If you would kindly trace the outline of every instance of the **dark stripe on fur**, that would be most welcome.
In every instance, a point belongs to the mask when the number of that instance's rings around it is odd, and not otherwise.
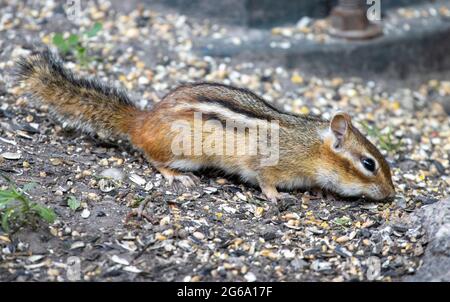
[[[22,82],[31,77],[38,67],[48,67],[50,74],[49,74],[40,79],[44,82],[50,82],[60,80],[73,86],[79,88],[83,88],[87,90],[94,90],[102,94],[107,97],[113,97],[124,105],[129,106],[135,106],[134,102],[129,97],[126,92],[121,89],[104,83],[95,78],[80,78],[76,76],[70,71],[63,67],[63,62],[47,48],[42,51],[33,53],[28,57],[20,57],[16,63],[14,71],[14,75],[18,81]],[[50,79],[44,78],[50,75]]]

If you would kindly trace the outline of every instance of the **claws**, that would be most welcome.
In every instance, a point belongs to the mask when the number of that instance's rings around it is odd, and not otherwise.
[[[179,192],[183,190],[183,186],[185,188],[190,188],[194,187],[198,185],[200,181],[198,177],[197,177],[191,173],[187,173],[189,174],[182,174],[174,176],[171,182],[169,180],[169,185],[177,192]]]
[[[188,174],[177,175],[179,176],[174,176],[174,179],[179,182],[183,184],[185,187],[189,188],[194,187],[198,185],[200,181],[198,177],[191,173],[186,173]]]
[[[180,191],[183,187],[187,188],[191,188],[197,186],[200,182],[199,178],[195,176],[195,175],[191,173],[187,173],[183,174],[177,171],[165,168],[161,168],[157,169],[159,170],[166,180],[169,187],[170,185],[176,191]]]

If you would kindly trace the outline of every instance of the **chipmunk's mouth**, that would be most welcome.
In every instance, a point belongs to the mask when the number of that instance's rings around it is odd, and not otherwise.
[[[375,198],[367,195],[363,195],[360,197],[361,201],[371,202],[375,202],[386,203],[393,201],[395,198],[395,193],[394,195],[390,195],[378,198]]]

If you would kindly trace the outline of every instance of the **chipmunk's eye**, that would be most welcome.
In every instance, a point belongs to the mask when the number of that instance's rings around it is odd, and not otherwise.
[[[361,160],[361,162],[365,169],[366,169],[371,172],[374,172],[375,170],[375,161],[373,159],[365,157],[364,156]]]

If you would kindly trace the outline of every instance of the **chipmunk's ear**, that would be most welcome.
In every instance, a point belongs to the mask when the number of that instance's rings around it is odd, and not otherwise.
[[[351,123],[351,118],[347,113],[343,112],[338,112],[333,115],[333,116],[330,122],[330,130],[333,134],[335,138],[335,142],[334,146],[335,148],[339,148],[341,147]]]

